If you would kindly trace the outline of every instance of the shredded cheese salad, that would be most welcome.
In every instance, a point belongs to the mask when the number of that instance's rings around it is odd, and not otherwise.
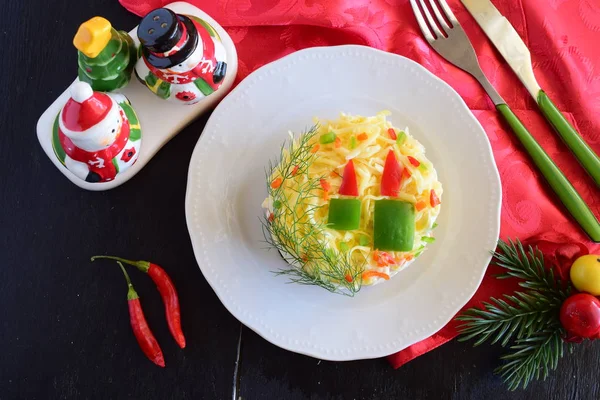
[[[277,224],[282,228],[295,226],[303,219],[308,228],[293,231],[299,236],[294,238],[281,229],[268,229],[274,241],[278,243],[292,240],[303,241],[303,235],[317,233],[316,241],[343,263],[350,271],[344,277],[347,285],[371,285],[387,280],[416,259],[434,239],[432,233],[439,212],[443,189],[433,165],[425,155],[425,149],[406,129],[402,130],[393,127],[387,119],[389,112],[383,111],[374,116],[369,117],[341,114],[339,119],[328,121],[314,120],[317,129],[306,143],[306,164],[289,165],[286,171],[281,170],[284,165],[295,162],[293,150],[301,147],[301,138],[292,138],[292,148],[283,151],[279,166],[272,169],[267,179],[270,186],[269,195],[262,205],[266,210],[268,224]],[[391,198],[382,194],[382,177],[391,149],[402,173],[398,191],[392,199],[412,204],[414,208],[414,234],[410,236],[411,242],[406,251],[383,251],[375,247],[374,216],[376,201]],[[345,168],[351,159],[354,167],[358,192],[354,198],[360,200],[360,215],[357,229],[343,230],[333,229],[328,222],[331,200],[347,198],[339,193],[342,185]],[[321,271],[323,267],[317,260],[323,259],[322,255],[310,254],[310,247],[305,254],[298,251],[295,268],[301,268],[316,279],[335,280],[337,275]],[[294,212],[277,212],[281,208],[281,199],[289,200],[286,207]],[[301,191],[310,191],[310,195],[300,197]],[[322,226],[322,229],[311,230],[310,226]],[[319,182],[312,185],[306,183]]]

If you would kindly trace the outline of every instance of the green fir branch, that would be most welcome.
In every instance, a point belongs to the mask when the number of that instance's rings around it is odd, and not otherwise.
[[[551,370],[556,370],[559,361],[564,355],[564,351],[565,343],[562,338],[563,332],[560,325],[550,324],[546,329],[534,332],[532,334],[517,340],[514,345],[510,347],[510,352],[500,358],[506,362],[494,371],[501,376],[508,385],[509,390],[515,390],[521,387],[526,388],[531,381],[541,379],[545,380],[548,376]],[[572,344],[566,344],[568,348],[572,348]]]
[[[505,269],[507,271],[496,277],[500,279],[517,278],[523,280],[518,284],[524,288],[544,293],[551,296],[556,296],[562,300],[570,295],[570,286],[562,281],[559,277],[555,276],[553,268],[545,266],[544,256],[540,250],[536,247],[535,249],[529,246],[527,252],[519,240],[515,242],[509,239],[508,243],[499,240],[498,247],[500,252],[493,252],[495,261],[494,264]]]
[[[475,347],[491,339],[491,344],[500,343],[504,348],[511,339],[520,339],[544,328],[548,320],[556,318],[557,309],[561,306],[551,298],[540,296],[533,292],[515,292],[513,296],[507,295],[502,299],[491,298],[489,302],[484,302],[484,310],[473,308],[467,310],[455,319],[464,323],[457,327],[461,335],[458,341],[465,341],[476,338]]]
[[[526,251],[519,240],[504,242],[500,240],[498,244],[498,251],[493,252],[493,263],[506,271],[496,277],[500,279],[516,278],[520,280],[519,284],[526,291],[518,291],[511,295],[504,295],[502,299],[493,298],[483,304],[483,308],[470,308],[455,318],[462,323],[458,327],[460,341],[475,340],[474,346],[477,346],[489,340],[493,344],[498,343],[505,348],[512,342],[507,354],[500,358],[506,362],[496,369],[511,390],[526,386],[534,379],[546,378],[551,370],[555,370],[559,360],[563,355],[563,338],[565,333],[560,323],[559,316],[560,307],[572,290],[570,283],[562,281],[554,272],[552,268],[545,265],[543,255],[539,249],[529,246]]]

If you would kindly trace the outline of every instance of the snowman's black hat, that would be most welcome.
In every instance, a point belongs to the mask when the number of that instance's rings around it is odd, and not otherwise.
[[[198,36],[196,28],[191,19],[186,16],[177,14],[166,8],[160,8],[152,11],[143,18],[138,27],[137,34],[142,46],[142,52],[147,61],[153,66],[159,69],[166,69],[185,61],[196,48],[198,40]],[[168,56],[164,55],[182,40],[187,35],[187,39],[181,49]]]

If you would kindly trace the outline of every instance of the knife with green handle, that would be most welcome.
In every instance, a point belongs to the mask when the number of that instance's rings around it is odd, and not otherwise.
[[[531,55],[527,47],[514,28],[506,18],[502,16],[490,0],[461,0],[465,6],[485,32],[489,38],[508,63],[535,100],[545,118],[553,127],[587,172],[591,176],[598,186],[600,186],[600,157],[593,151],[576,130],[568,121],[538,84],[533,71],[531,60]]]
[[[496,105],[497,109],[517,136],[536,165],[556,194],[571,214],[581,226],[594,242],[600,242],[600,224],[579,194],[565,176],[539,144],[531,135],[506,103]]]
[[[472,59],[475,64],[463,60],[462,68],[473,75],[477,79],[493,102],[499,112],[515,134],[535,164],[564,206],[591,239],[595,242],[600,243],[600,223],[580,195],[566,177],[526,128],[489,81],[481,69],[473,50]],[[453,51],[457,50],[461,54],[466,54],[457,47],[452,47]]]

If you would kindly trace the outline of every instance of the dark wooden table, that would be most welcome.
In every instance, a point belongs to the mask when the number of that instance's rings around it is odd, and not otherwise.
[[[140,21],[113,0],[66,1],[6,0],[1,38],[2,60],[0,92],[3,105],[0,138],[1,259],[0,268],[0,399],[276,399],[599,399],[598,375],[600,348],[584,345],[568,356],[547,382],[532,384],[526,391],[508,392],[493,371],[502,349],[488,346],[477,348],[454,341],[394,371],[383,359],[348,362],[327,362],[288,352],[272,345],[236,321],[221,304],[201,274],[194,257],[185,222],[184,207],[188,162],[207,117],[200,118],[174,138],[133,180],[114,190],[97,193],[81,190],[66,179],[47,158],[38,144],[35,128],[38,117],[70,83],[76,74],[76,51],[70,43],[79,24],[94,15],[105,15],[117,28],[128,30]],[[173,341],[164,320],[162,303],[150,279],[132,271],[133,281],[142,297],[147,317],[165,353],[167,368],[161,370],[144,358],[129,327],[125,284],[119,268],[110,263],[90,263],[89,256],[100,253],[110,253],[157,261],[167,267],[180,293],[187,348],[181,351]]]

